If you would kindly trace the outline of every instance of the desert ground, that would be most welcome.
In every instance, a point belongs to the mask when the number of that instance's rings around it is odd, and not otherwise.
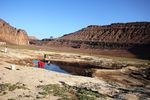
[[[114,57],[110,56],[85,54],[84,53],[68,52],[49,50],[44,50],[35,48],[35,49],[24,48],[8,46],[8,52],[3,52],[5,47],[1,45],[0,50],[0,100],[150,100],[150,81],[149,76],[150,60],[144,60],[133,58]],[[85,63],[90,66],[97,66],[91,68],[92,73],[90,77],[78,75],[65,74],[52,71],[40,68],[33,67],[32,60],[37,59],[42,59],[44,53],[50,55],[50,59],[52,62],[73,63],[80,63],[84,65]],[[14,64],[15,70],[10,69]]]

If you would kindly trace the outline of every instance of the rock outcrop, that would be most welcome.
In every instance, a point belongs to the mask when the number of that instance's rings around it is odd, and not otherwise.
[[[26,45],[30,42],[28,42],[28,37],[27,33],[23,30],[21,29],[17,29],[11,26],[3,20],[1,18],[0,20],[0,41],[1,41],[12,44],[22,45]]]
[[[109,25],[104,26],[100,26],[92,25],[82,29],[76,32],[64,35],[61,39],[74,40],[90,41],[101,42],[118,43],[132,43],[145,44],[150,43],[150,22],[135,22],[131,23],[116,23]]]

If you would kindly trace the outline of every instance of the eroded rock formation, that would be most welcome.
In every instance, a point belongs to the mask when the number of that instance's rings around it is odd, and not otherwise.
[[[60,46],[66,46],[76,48],[101,49],[128,49],[138,47],[146,47],[150,46],[150,22],[135,22],[133,23],[117,23],[109,25],[103,26],[98,26],[92,25],[82,29],[78,31],[73,33],[67,34],[63,36],[58,39],[44,43],[47,45]]]
[[[61,39],[74,40],[91,41],[101,42],[122,43],[137,43],[141,44],[150,43],[150,22],[136,22],[132,23],[116,23],[109,25],[104,26],[100,26],[92,25],[82,29],[76,32],[64,35]]]
[[[27,33],[23,30],[21,29],[17,29],[11,26],[3,20],[1,18],[0,20],[0,41],[2,41],[8,43],[22,45],[26,45],[30,42],[28,42],[28,37]]]

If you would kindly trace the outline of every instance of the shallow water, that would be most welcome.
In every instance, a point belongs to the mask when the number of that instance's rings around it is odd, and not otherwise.
[[[52,62],[49,66],[46,62],[44,68],[45,69],[57,72],[62,73],[76,75],[86,76],[91,77],[92,76],[91,69],[90,68],[86,68],[79,65],[81,64],[70,65],[67,63]],[[36,64],[38,63],[38,60],[33,60],[33,63]],[[34,67],[39,67],[37,65]]]
[[[69,73],[62,69],[58,66],[54,64],[47,65],[49,64],[45,63],[44,69],[45,69],[57,72],[62,73],[64,73],[69,74]],[[39,60],[33,60],[33,63],[36,64],[37,64]],[[37,67],[39,66],[34,66]]]

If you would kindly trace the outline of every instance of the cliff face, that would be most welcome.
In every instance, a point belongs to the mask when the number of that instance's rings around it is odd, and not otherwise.
[[[143,48],[150,46],[150,22],[136,22],[132,23],[117,23],[109,25],[103,26],[96,26],[92,25],[82,29],[76,32],[68,34],[65,35],[56,40],[50,41],[45,41],[47,42],[43,45],[60,46],[66,46],[76,48],[96,49],[128,49],[138,47]]]
[[[0,40],[2,41],[6,41],[4,42],[14,44],[23,45],[27,45],[28,43],[28,37],[27,33],[23,30],[19,29],[17,29],[11,26],[7,23],[1,19],[0,20]]]
[[[132,43],[145,44],[150,43],[150,22],[136,22],[132,23],[117,23],[105,26],[96,26],[92,25],[82,29],[76,32],[69,34],[65,35],[60,39],[74,40],[91,41],[101,42],[122,43]]]

